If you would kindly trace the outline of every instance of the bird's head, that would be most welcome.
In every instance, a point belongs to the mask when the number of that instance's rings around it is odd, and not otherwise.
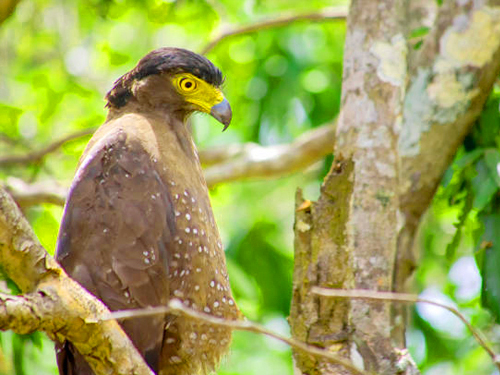
[[[176,114],[183,118],[195,111],[208,113],[224,125],[224,130],[229,126],[232,116],[231,107],[221,91],[223,80],[222,72],[205,57],[184,49],[174,48],[161,48],[151,52],[141,59],[135,68],[118,79],[106,96],[108,108],[120,108],[135,100],[146,103],[150,106]]]

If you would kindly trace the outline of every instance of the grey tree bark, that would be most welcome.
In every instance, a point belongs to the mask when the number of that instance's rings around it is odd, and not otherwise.
[[[314,295],[310,292],[312,286],[345,289],[364,289],[386,291],[405,291],[408,280],[418,263],[413,244],[420,219],[430,203],[441,178],[459,146],[480,112],[500,69],[500,1],[447,1],[440,8],[432,27],[418,53],[409,53],[406,37],[410,2],[395,0],[364,1],[356,0],[351,3],[345,47],[342,108],[337,127],[334,165],[325,179],[318,202],[307,202],[298,191],[296,205],[294,290],[290,321],[294,337],[348,357],[358,367],[377,374],[410,374],[418,371],[405,352],[406,315],[403,307],[385,302],[331,299]],[[320,361],[296,352],[294,357],[298,368],[303,374],[352,374],[349,370]]]

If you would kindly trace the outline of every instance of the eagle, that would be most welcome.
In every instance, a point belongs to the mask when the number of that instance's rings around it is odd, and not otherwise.
[[[231,293],[223,248],[209,199],[208,191],[195,145],[185,120],[195,111],[210,114],[227,128],[232,118],[231,107],[221,91],[224,75],[208,59],[190,51],[178,48],[160,48],[144,56],[133,69],[118,79],[106,96],[108,114],[105,122],[93,135],[80,159],[64,210],[56,250],[56,259],[68,274],[113,311],[166,305],[170,299],[178,299],[190,309],[228,319],[240,319],[240,314]],[[128,319],[122,322],[121,326],[154,372],[163,375],[188,375],[213,371],[228,348],[231,337],[230,329],[205,323],[191,318],[166,314],[153,317]],[[60,375],[92,375],[92,369],[70,342],[56,342],[56,355]]]

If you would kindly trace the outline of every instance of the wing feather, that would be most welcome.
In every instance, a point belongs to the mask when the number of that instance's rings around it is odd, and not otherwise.
[[[84,159],[71,189],[62,222],[56,254],[56,258],[69,274],[88,290],[102,300],[112,310],[161,305],[167,303],[169,296],[168,265],[175,232],[175,216],[170,192],[156,170],[156,164],[138,141],[125,133],[116,131],[95,144]],[[124,321],[123,327],[141,353],[150,361],[150,365],[155,371],[161,347],[165,317]],[[76,352],[66,342],[57,357],[78,360]]]

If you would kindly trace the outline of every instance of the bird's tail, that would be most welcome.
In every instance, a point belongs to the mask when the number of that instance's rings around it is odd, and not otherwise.
[[[94,373],[88,364],[84,359],[82,355],[78,352],[70,342],[66,341],[62,343],[55,343],[56,355],[57,363],[60,375],[94,375]]]

